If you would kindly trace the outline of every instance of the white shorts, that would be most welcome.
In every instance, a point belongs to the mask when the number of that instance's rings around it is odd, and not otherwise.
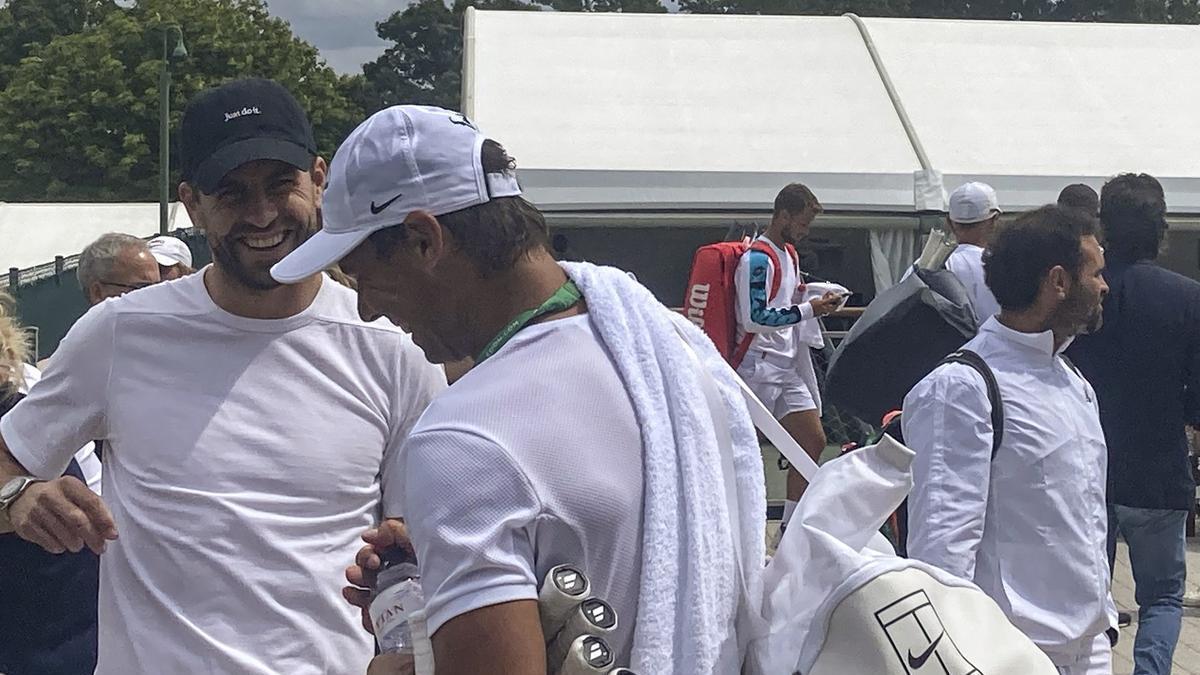
[[[1094,639],[1091,653],[1083,657],[1076,663],[1070,666],[1061,666],[1057,668],[1060,675],[1112,675],[1112,651],[1111,642],[1107,633],[1102,633]]]
[[[807,383],[795,366],[789,366],[756,352],[752,350],[736,370],[750,388],[778,420],[791,413],[810,411],[819,411],[819,406]]]

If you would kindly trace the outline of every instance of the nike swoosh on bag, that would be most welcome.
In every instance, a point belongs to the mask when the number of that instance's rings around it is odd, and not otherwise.
[[[945,633],[943,630],[930,644],[921,655],[914,657],[910,649],[907,656],[908,660],[908,666],[913,670],[918,670],[923,667],[928,660],[935,651],[940,641],[944,637]]]
[[[403,192],[377,206],[374,201],[371,202],[370,209],[372,215],[377,215],[380,213],[397,200],[403,196]]]

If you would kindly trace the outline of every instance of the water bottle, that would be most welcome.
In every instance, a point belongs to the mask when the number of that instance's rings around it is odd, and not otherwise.
[[[412,656],[417,674],[432,673],[432,650],[425,629],[424,599],[420,584],[420,576],[414,553],[410,547],[398,547],[381,555],[383,565],[377,576],[375,591],[369,613],[381,653],[394,653]]]

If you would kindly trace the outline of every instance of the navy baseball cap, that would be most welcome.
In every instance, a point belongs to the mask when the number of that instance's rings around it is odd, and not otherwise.
[[[255,160],[268,159],[281,161],[308,171],[317,152],[311,126],[301,106],[286,88],[276,82],[259,78],[236,80],[194,96],[185,111],[181,126],[181,150],[182,180],[210,195],[226,174],[242,165]]]

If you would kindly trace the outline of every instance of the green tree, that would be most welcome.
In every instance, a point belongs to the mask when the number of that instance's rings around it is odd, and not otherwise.
[[[269,15],[262,0],[141,0],[129,7],[114,7],[94,23],[81,26],[77,32],[53,36],[46,44],[32,44],[27,55],[8,70],[9,82],[0,95],[0,167],[0,199],[19,201],[156,200],[158,167],[158,76],[161,65],[161,30],[172,22],[181,26],[189,57],[172,65],[171,128],[176,131],[186,103],[196,93],[231,79],[252,76],[269,77],[289,87],[309,113],[321,153],[330,156],[350,129],[362,119],[362,111],[346,95],[355,85],[353,78],[340,78],[323,63],[314,47],[294,37],[286,23]],[[172,148],[173,175],[177,176],[178,145]]]
[[[28,54],[32,47],[49,43],[54,37],[79,32],[89,25],[99,21],[117,5],[111,0],[10,0],[0,8],[0,89],[6,84],[5,67],[17,63]]]
[[[394,43],[378,59],[363,66],[364,80],[358,91],[358,102],[368,114],[388,106],[400,104],[422,104],[457,109],[461,98],[462,38],[463,17],[468,6],[498,10],[535,10],[541,7],[516,0],[458,0],[449,8],[442,0],[420,0],[376,24],[378,37]]]

